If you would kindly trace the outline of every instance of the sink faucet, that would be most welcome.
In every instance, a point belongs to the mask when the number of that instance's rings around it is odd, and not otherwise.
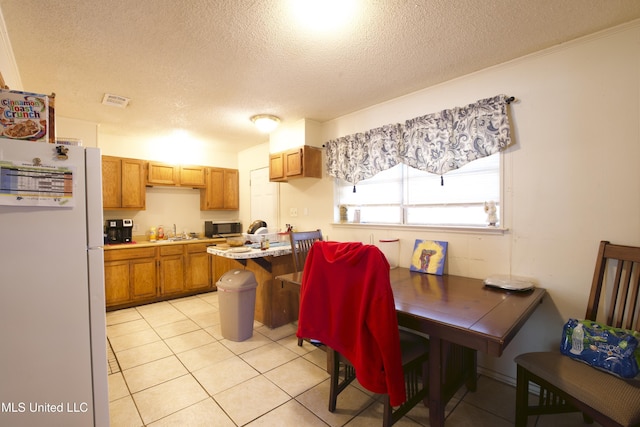
[[[173,227],[173,237],[177,237],[176,225],[174,222]]]

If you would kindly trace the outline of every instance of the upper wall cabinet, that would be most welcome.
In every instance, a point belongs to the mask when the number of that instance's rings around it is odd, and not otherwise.
[[[164,186],[179,186],[195,188],[205,188],[205,167],[201,166],[183,166],[173,165],[157,162],[150,162],[148,164],[146,185],[151,186],[157,185]]]
[[[103,210],[129,209],[144,210],[146,201],[145,182],[145,162],[141,160],[108,156],[102,156],[102,174]]]
[[[182,165],[180,168],[179,177],[181,186],[188,186],[194,188],[205,188],[206,184],[206,176],[205,172],[206,168],[202,166],[189,166]]]
[[[205,176],[206,184],[205,188],[200,190],[200,210],[239,210],[239,175],[237,169],[213,168],[209,167],[205,169]]]
[[[320,148],[304,145],[304,146],[278,153],[274,153],[270,154],[270,181],[283,182],[291,179],[307,177],[322,178],[322,151]]]

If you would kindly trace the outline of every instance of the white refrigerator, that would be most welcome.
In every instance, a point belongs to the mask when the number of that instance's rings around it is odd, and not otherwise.
[[[101,158],[99,149],[22,141],[0,138],[0,426],[109,426],[103,254],[103,240]]]

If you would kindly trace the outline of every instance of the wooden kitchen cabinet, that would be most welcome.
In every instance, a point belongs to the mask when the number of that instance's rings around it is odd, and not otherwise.
[[[184,245],[166,245],[158,248],[159,252],[159,288],[160,295],[169,295],[183,292],[185,287],[184,262]]]
[[[207,252],[208,243],[197,243],[185,245],[185,289],[190,291],[193,290],[202,290],[211,289],[212,285],[212,276],[211,257]]]
[[[322,152],[320,148],[305,145],[301,147],[283,152],[270,154],[270,173],[269,171],[270,181],[283,182],[291,179],[309,177],[318,178],[322,178]]]
[[[156,162],[150,162],[147,163],[147,173],[146,184],[150,186],[156,185],[169,186],[175,186],[179,185],[179,166]]]
[[[274,153],[270,154],[269,165],[269,175],[270,181],[284,181],[285,179],[284,157],[284,153]]]
[[[131,282],[131,288],[132,292],[131,299],[134,301],[151,298],[155,296],[157,291],[157,282],[156,278],[157,272],[157,263],[155,258],[150,258],[146,259],[130,260]]]
[[[115,251],[105,251],[104,255],[105,293],[106,305],[108,307],[148,298],[155,297],[157,284],[156,253],[155,248],[132,248]]]
[[[111,310],[180,297],[215,290],[212,279],[213,275],[211,256],[207,252],[208,243],[195,241],[195,242],[172,244],[159,244],[135,248],[121,248],[104,251],[105,285],[106,309]]]
[[[131,300],[131,295],[130,262],[126,260],[122,261],[107,261],[105,256],[104,270],[105,282],[105,298],[107,307],[127,302]]]
[[[124,209],[131,209],[144,210],[146,201],[145,184],[145,163],[143,160],[124,158],[109,156],[102,156],[102,174],[103,210]]]
[[[205,174],[206,180],[206,187],[201,189],[200,198],[200,210],[239,210],[239,175],[237,169],[214,168],[206,168]]]
[[[174,165],[157,162],[148,162],[146,184],[150,186],[158,185],[163,186],[178,186],[194,188],[204,188],[206,183],[205,176],[205,166]]]
[[[181,165],[179,175],[180,185],[184,187],[199,188],[206,188],[206,168],[203,166],[189,166]]]

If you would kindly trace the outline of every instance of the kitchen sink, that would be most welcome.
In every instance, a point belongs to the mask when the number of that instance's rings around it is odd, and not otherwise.
[[[169,238],[165,240],[158,240],[154,243],[163,244],[176,242],[191,241],[206,240],[209,238],[195,237],[190,237],[186,238],[182,237],[177,237],[173,238]]]

